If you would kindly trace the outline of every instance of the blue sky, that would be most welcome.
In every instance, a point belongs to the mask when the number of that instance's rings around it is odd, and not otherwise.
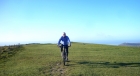
[[[140,1],[138,0],[0,0],[0,42],[53,42],[57,42],[63,32],[66,32],[69,37],[70,37],[71,41],[89,42],[90,41],[113,41],[120,40],[124,41],[135,40],[136,42],[140,42],[140,5]]]

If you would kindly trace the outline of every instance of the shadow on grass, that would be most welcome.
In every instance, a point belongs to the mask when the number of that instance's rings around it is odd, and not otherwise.
[[[90,62],[86,61],[82,61],[80,62],[76,62],[79,64],[93,67],[100,68],[106,68],[104,67],[113,68],[126,67],[140,67],[140,63],[133,63],[125,62],[127,63],[121,62],[116,62],[112,63],[108,62]]]

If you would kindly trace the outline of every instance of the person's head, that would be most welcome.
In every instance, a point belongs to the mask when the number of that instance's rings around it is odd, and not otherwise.
[[[63,37],[67,36],[66,35],[65,31],[64,33],[63,31]]]

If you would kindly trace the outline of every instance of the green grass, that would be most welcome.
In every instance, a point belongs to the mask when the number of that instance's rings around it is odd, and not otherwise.
[[[74,43],[73,42],[72,47],[69,48],[69,58],[70,62],[66,62],[67,66],[63,66],[62,59],[62,58],[60,55],[60,50],[56,45],[50,44],[42,44],[44,45],[39,44],[25,45],[24,47],[25,49],[20,52],[17,53],[13,56],[1,63],[0,64],[0,76],[140,76],[140,48],[136,47],[130,47],[116,46],[106,45],[90,44]]]

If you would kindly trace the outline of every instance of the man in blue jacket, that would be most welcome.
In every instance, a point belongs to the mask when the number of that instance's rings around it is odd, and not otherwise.
[[[62,55],[63,48],[67,49],[66,50],[67,55],[66,59],[68,62],[68,44],[70,48],[71,44],[70,40],[68,36],[67,37],[65,32],[63,32],[63,36],[61,36],[58,42],[58,46],[60,46],[61,50],[61,57]],[[61,42],[62,43],[60,43],[60,42]],[[60,45],[61,44],[61,47]]]

